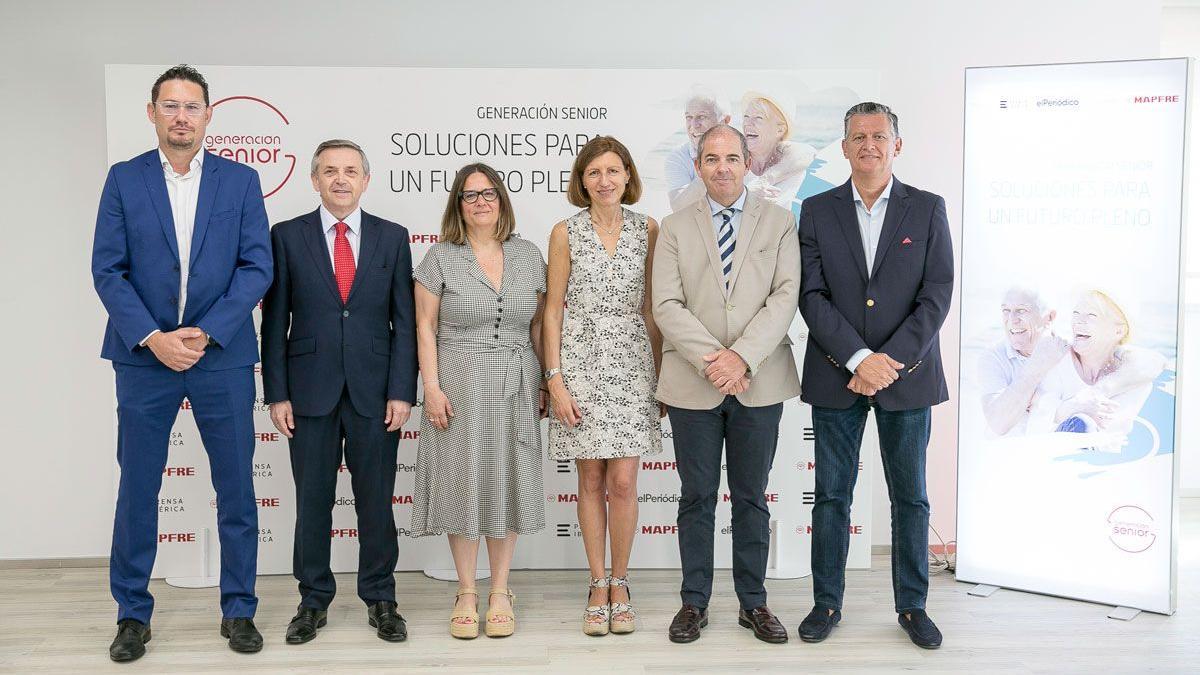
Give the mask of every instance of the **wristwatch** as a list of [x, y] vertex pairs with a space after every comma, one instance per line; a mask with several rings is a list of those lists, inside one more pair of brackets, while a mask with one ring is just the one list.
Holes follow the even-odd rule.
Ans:
[[548, 381], [555, 375], [560, 373], [561, 369], [557, 367], [545, 371], [543, 375], [544, 375], [544, 380]]
[[206, 333], [207, 340], [206, 344], [206, 348], [218, 347], [219, 345], [214, 339], [211, 335]]

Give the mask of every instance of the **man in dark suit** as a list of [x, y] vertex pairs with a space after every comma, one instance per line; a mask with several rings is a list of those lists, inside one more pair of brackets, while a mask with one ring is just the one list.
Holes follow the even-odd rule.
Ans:
[[258, 529], [252, 477], [254, 380], [253, 367], [259, 357], [251, 312], [271, 282], [272, 268], [267, 219], [258, 174], [246, 166], [203, 152], [201, 143], [212, 114], [207, 83], [197, 70], [179, 65], [163, 73], [153, 85], [147, 113], [160, 141], [157, 149], [111, 167], [101, 196], [91, 263], [95, 288], [109, 316], [101, 356], [114, 364], [118, 410], [117, 459], [121, 469], [110, 563], [110, 585], [118, 607], [118, 633], [109, 650], [114, 661], [133, 661], [145, 653], [154, 601], [148, 589], [158, 538], [158, 494], [167, 457], [169, 435], [184, 397], [189, 399], [209, 458], [216, 497], [221, 557], [221, 634], [237, 652], [257, 652], [263, 642], [253, 623]]
[[311, 176], [322, 202], [318, 210], [274, 226], [271, 233], [277, 275], [264, 301], [262, 326], [264, 391], [274, 425], [288, 438], [298, 501], [293, 564], [301, 595], [300, 607], [286, 630], [286, 641], [294, 645], [310, 641], [327, 621], [327, 610], [336, 590], [330, 567], [330, 534], [338, 471], [343, 456], [351, 474], [359, 532], [358, 595], [368, 605], [368, 621], [382, 640], [403, 641], [407, 636], [405, 620], [397, 613], [393, 573], [399, 556], [392, 504], [400, 427], [408, 420], [416, 395], [416, 354], [411, 254], [407, 229], [362, 211], [358, 203], [370, 180], [368, 160], [359, 145], [347, 140], [329, 140], [319, 145], [312, 159]]
[[812, 562], [815, 606], [798, 630], [803, 641], [821, 642], [841, 618], [852, 494], [858, 471], [860, 447], [868, 410], [875, 411], [884, 470], [892, 506], [892, 568], [895, 606], [900, 624], [919, 647], [936, 648], [943, 638], [925, 611], [928, 582], [928, 504], [925, 482], [925, 456], [930, 430], [930, 407], [948, 399], [937, 335], [949, 311], [953, 280], [953, 255], [944, 200], [940, 196], [910, 187], [893, 178], [892, 165], [902, 146], [896, 115], [879, 103], [860, 103], [845, 113], [843, 149], [853, 171], [848, 183], [803, 201], [799, 224], [802, 271], [800, 311], [810, 330], [803, 368], [802, 400], [812, 405], [816, 450], [816, 501], [813, 510]]

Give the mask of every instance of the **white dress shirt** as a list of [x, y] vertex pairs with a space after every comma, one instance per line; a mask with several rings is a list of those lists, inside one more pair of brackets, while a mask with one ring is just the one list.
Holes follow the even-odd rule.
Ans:
[[187, 174], [178, 174], [160, 148], [159, 154], [162, 165], [174, 223], [180, 262], [180, 287], [178, 309], [178, 321], [182, 325], [187, 293], [187, 282], [189, 275], [190, 253], [196, 213], [199, 189], [205, 152], [201, 150], [192, 158]]
[[[348, 227], [346, 234], [355, 262], [356, 270], [358, 265], [359, 244], [361, 233], [361, 208], [356, 207], [354, 211], [342, 220]], [[334, 250], [336, 235], [336, 223], [340, 221], [322, 204], [319, 210], [328, 250], [332, 267], [336, 274], [336, 264], [334, 256]]]
[[[880, 195], [869, 210], [866, 206], [862, 197], [852, 181], [851, 186], [861, 238], [863, 243], [868, 279], [869, 279], [875, 259], [894, 179], [889, 176], [889, 181]], [[865, 358], [873, 353], [870, 349], [864, 348], [856, 352], [846, 363], [846, 367], [852, 374]]]
[[[158, 152], [164, 175], [174, 226], [180, 263], [179, 267], [180, 281], [178, 299], [177, 322], [182, 325], [187, 296], [187, 286], [190, 262], [190, 250], [194, 226], [205, 151], [199, 150], [191, 160], [186, 174], [177, 173], [160, 147]], [[161, 332], [157, 329], [146, 336], [140, 344], [144, 346], [147, 340], [155, 333]]]

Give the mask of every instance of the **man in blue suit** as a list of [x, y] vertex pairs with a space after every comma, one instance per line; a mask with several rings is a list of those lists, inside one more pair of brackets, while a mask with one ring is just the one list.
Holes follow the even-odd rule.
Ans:
[[908, 186], [893, 178], [892, 165], [902, 146], [897, 117], [887, 106], [867, 102], [852, 107], [845, 115], [842, 149], [852, 168], [851, 179], [841, 186], [804, 200], [799, 221], [802, 274], [800, 311], [810, 331], [802, 378], [802, 400], [812, 405], [816, 451], [816, 499], [813, 511], [812, 563], [815, 606], [798, 630], [803, 641], [823, 641], [841, 618], [853, 488], [857, 477], [860, 447], [868, 411], [874, 409], [880, 440], [882, 460], [892, 507], [892, 567], [895, 607], [899, 622], [916, 645], [936, 649], [943, 637], [925, 611], [928, 583], [928, 504], [925, 482], [925, 459], [930, 430], [930, 407], [948, 399], [937, 336], [949, 310], [953, 281], [953, 255], [944, 200], [940, 196]]
[[198, 71], [183, 65], [166, 70], [154, 83], [146, 113], [160, 139], [158, 148], [111, 167], [102, 191], [95, 233], [92, 266], [95, 288], [109, 316], [101, 356], [114, 364], [118, 410], [117, 459], [121, 469], [110, 563], [110, 586], [118, 607], [118, 632], [109, 650], [113, 661], [132, 661], [145, 653], [154, 601], [148, 589], [158, 539], [158, 497], [172, 427], [185, 396], [189, 400], [209, 459], [216, 495], [221, 558], [221, 634], [236, 652], [257, 652], [263, 642], [252, 621], [257, 605], [255, 586], [258, 528], [252, 476], [254, 383], [253, 366], [259, 359], [251, 312], [271, 283], [272, 269], [268, 225], [258, 175], [253, 169], [202, 151], [203, 133], [212, 116], [207, 83]]
[[286, 643], [307, 643], [327, 621], [327, 609], [335, 594], [335, 580], [330, 568], [330, 535], [339, 464], [344, 460], [351, 474], [359, 537], [358, 597], [367, 605], [368, 623], [382, 640], [397, 642], [407, 639], [406, 623], [397, 611], [393, 573], [399, 556], [392, 505], [400, 430], [416, 400], [417, 365], [411, 253], [407, 229], [362, 211], [358, 203], [370, 180], [370, 167], [363, 149], [351, 141], [336, 139], [320, 143], [311, 162], [312, 183], [322, 199], [317, 210], [274, 226], [271, 233], [276, 274], [263, 305], [263, 372], [265, 399], [270, 405], [273, 424], [288, 438], [298, 503], [292, 567], [301, 593], [300, 607], [286, 630]]

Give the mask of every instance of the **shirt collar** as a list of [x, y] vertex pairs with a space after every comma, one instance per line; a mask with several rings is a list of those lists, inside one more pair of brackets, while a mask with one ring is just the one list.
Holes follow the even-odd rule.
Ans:
[[[892, 190], [894, 179], [894, 175], [888, 178], [889, 180], [877, 201], [876, 204], [890, 199], [890, 194]], [[851, 181], [851, 185], [853, 200], [857, 203], [865, 205], [862, 198], [853, 181]]]
[[[203, 149], [198, 151], [189, 164], [189, 170], [187, 175], [191, 176], [196, 174], [198, 169], [202, 168], [204, 157], [206, 153]], [[166, 173], [173, 176], [177, 174], [163, 151], [159, 147], [158, 152], [160, 163]]]
[[733, 209], [735, 213], [743, 211], [748, 192], [745, 188], [734, 203], [728, 207], [721, 205], [706, 194], [710, 208], [711, 215], [715, 215], [719, 212], [727, 208]]
[[[356, 207], [356, 209], [340, 222], [345, 222], [348, 227], [349, 232], [355, 233], [356, 235], [360, 233], [361, 214], [362, 214], [361, 207]], [[338, 220], [323, 204], [319, 208], [323, 231], [327, 232], [333, 229]]]
[[1015, 349], [1006, 338], [1004, 341], [1004, 346], [1006, 355], [1009, 360], [1015, 359], [1019, 359], [1023, 360], [1027, 358]]

